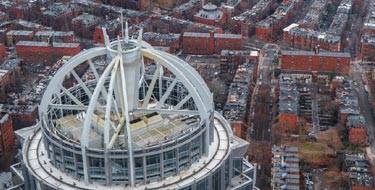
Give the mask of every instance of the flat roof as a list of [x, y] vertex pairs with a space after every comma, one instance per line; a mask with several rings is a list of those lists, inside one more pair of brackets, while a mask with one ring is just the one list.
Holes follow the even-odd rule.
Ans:
[[15, 45], [18, 46], [35, 46], [44, 47], [48, 47], [49, 45], [50, 44], [46, 42], [32, 41], [20, 41]]
[[53, 45], [53, 47], [69, 48], [79, 47], [81, 45], [78, 43], [60, 43], [54, 42]]
[[21, 30], [9, 30], [11, 31], [7, 32], [7, 35], [15, 35], [22, 36], [20, 35], [24, 36], [28, 36], [33, 34], [33, 31]]
[[74, 32], [72, 31], [64, 32], [66, 31], [39, 31], [35, 33], [35, 36], [69, 36], [74, 35]]
[[185, 37], [210, 37], [210, 34], [208, 33], [203, 33], [189, 32], [184, 32], [183, 35]]
[[241, 39], [242, 37], [242, 35], [236, 34], [225, 34], [215, 33], [214, 36], [216, 38], [228, 38], [237, 39]]
[[291, 30], [291, 29], [299, 26], [299, 24], [294, 23], [292, 24], [291, 24], [285, 28], [284, 27], [283, 31], [287, 32]]
[[281, 51], [282, 55], [286, 55], [303, 56], [316, 56], [333, 57], [344, 57], [349, 58], [351, 57], [349, 53], [345, 52], [336, 52], [320, 51], [319, 54], [315, 54], [315, 52], [313, 51], [299, 51], [301, 50], [295, 51], [288, 51], [285, 50]]

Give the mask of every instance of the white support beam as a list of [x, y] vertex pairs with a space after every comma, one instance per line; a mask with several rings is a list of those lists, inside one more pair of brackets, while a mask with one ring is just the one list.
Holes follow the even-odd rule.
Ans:
[[83, 89], [90, 99], [92, 97], [92, 93], [88, 88], [87, 86], [78, 75], [75, 71], [74, 68], [71, 72], [71, 73], [76, 80]]
[[[88, 60], [88, 61], [90, 69], [91, 69], [93, 73], [96, 80], [98, 81], [100, 77], [99, 76], [99, 75], [95, 66], [91, 59]], [[106, 89], [103, 87], [101, 91], [104, 97], [105, 96], [106, 98], [107, 94]]]
[[124, 106], [125, 124], [125, 128], [127, 140], [128, 146], [128, 155], [129, 165], [129, 169], [130, 179], [129, 177], [130, 186], [133, 187], [135, 186], [135, 169], [133, 153], [132, 140], [130, 129], [130, 124], [129, 107], [129, 103], [127, 99], [126, 83], [124, 67], [123, 62], [123, 60], [121, 56], [120, 63], [120, 70], [122, 87], [124, 98], [125, 108]]
[[159, 99], [159, 101], [162, 96], [162, 92], [163, 88], [162, 90], [163, 80], [162, 81], [164, 74], [164, 72], [162, 65], [159, 73], [158, 87], [159, 95], [158, 94]]
[[178, 110], [191, 98], [193, 97], [189, 94], [187, 95], [175, 106], [174, 106], [173, 110]]
[[105, 113], [104, 132], [104, 144], [106, 149], [108, 149], [109, 138], [111, 118], [111, 109], [112, 105], [113, 95], [114, 88], [116, 75], [118, 67], [119, 62], [117, 61], [111, 73], [111, 77], [110, 80], [108, 93], [106, 99], [107, 105], [106, 103]]
[[84, 104], [79, 100], [72, 94], [70, 94], [72, 93], [60, 84], [60, 88], [62, 89], [64, 94], [65, 94], [78, 105], [83, 106]]
[[158, 79], [160, 70], [161, 69], [161, 65], [159, 64], [157, 64], [157, 67], [155, 71], [152, 79], [147, 91], [146, 95], [143, 100], [142, 108], [146, 108], [148, 104], [152, 94], [153, 94], [154, 86], [155, 88], [156, 80]]
[[177, 82], [178, 81], [176, 77], [173, 81], [168, 87], [164, 94], [160, 99], [156, 106], [156, 108], [158, 108], [162, 107], [169, 96], [173, 89], [177, 83]]
[[83, 163], [84, 176], [84, 180], [87, 185], [89, 182], [89, 172], [88, 167], [89, 167], [86, 150], [89, 146], [89, 134], [90, 134], [92, 118], [95, 110], [96, 107], [97, 109], [97, 101], [99, 97], [100, 93], [100, 92], [103, 88], [106, 79], [110, 73], [115, 63], [116, 59], [117, 58], [114, 58], [111, 63], [107, 66], [102, 75], [99, 79], [96, 86], [92, 97], [90, 100], [90, 102], [86, 112], [86, 116], [83, 124], [83, 128], [81, 138], [82, 159]]
[[88, 61], [90, 68], [92, 71], [97, 81], [98, 79], [99, 81], [99, 77], [100, 78], [96, 68], [94, 64], [90, 58]]

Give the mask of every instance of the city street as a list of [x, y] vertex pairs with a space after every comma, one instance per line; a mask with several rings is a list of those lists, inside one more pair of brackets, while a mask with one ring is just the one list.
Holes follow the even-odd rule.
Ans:
[[355, 92], [358, 97], [359, 104], [361, 111], [361, 112], [365, 118], [367, 125], [367, 130], [369, 141], [372, 151], [373, 153], [375, 150], [375, 128], [374, 130], [375, 124], [375, 120], [373, 112], [371, 105], [369, 101], [368, 95], [365, 89], [365, 85], [363, 80], [362, 79], [361, 73], [363, 73], [363, 69], [362, 68], [358, 63], [359, 62], [353, 62], [352, 76], [353, 80], [353, 81], [357, 83], [357, 85], [355, 85]]

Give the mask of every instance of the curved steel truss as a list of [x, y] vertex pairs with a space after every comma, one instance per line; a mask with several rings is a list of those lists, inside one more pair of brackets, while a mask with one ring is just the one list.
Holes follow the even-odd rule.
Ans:
[[[87, 151], [91, 147], [98, 148], [92, 144], [92, 133], [98, 133], [101, 137], [100, 143], [105, 153], [114, 149], [127, 149], [129, 158], [133, 158], [133, 142], [130, 126], [132, 121], [145, 115], [155, 113], [168, 116], [197, 116], [202, 124], [206, 126], [206, 139], [209, 139], [209, 128], [213, 114], [213, 102], [212, 95], [200, 75], [188, 64], [175, 56], [154, 49], [140, 38], [130, 40], [126, 32], [124, 39], [119, 39], [110, 43], [106, 35], [106, 47], [99, 47], [86, 50], [71, 58], [56, 74], [51, 80], [43, 97], [40, 107], [40, 117], [48, 130], [53, 131], [58, 119], [70, 115], [74, 115], [83, 121], [81, 136], [77, 141], [81, 147], [85, 181], [89, 182]], [[135, 182], [133, 159], [129, 159], [130, 181], [132, 187]], [[86, 68], [85, 73], [90, 73], [92, 78], [76, 71]], [[176, 89], [184, 89], [184, 93], [176, 94]], [[105, 165], [110, 165], [110, 159], [106, 158]], [[207, 141], [203, 148], [207, 150], [209, 145]], [[123, 141], [125, 146], [119, 146], [119, 141]], [[99, 68], [101, 62], [103, 69]]]

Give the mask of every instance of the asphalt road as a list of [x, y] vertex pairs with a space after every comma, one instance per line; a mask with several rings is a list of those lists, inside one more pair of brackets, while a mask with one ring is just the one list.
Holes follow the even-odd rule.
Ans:
[[375, 124], [375, 120], [373, 112], [369, 99], [368, 95], [365, 90], [364, 84], [362, 80], [361, 74], [363, 73], [363, 68], [362, 70], [361, 66], [356, 63], [353, 63], [353, 67], [352, 78], [357, 84], [354, 89], [355, 89], [356, 96], [357, 95], [360, 108], [360, 110], [365, 119], [367, 124], [366, 126], [369, 140], [372, 151], [375, 152], [375, 128], [374, 130]]
[[252, 97], [251, 104], [251, 118], [252, 123], [251, 127], [252, 131], [250, 134], [249, 138], [259, 141], [271, 141], [271, 129], [273, 117], [272, 110], [272, 83], [271, 83], [274, 66], [273, 60], [276, 57], [279, 50], [279, 47], [272, 44], [268, 44], [263, 47], [261, 52], [260, 57], [258, 68], [258, 74], [257, 83]]

